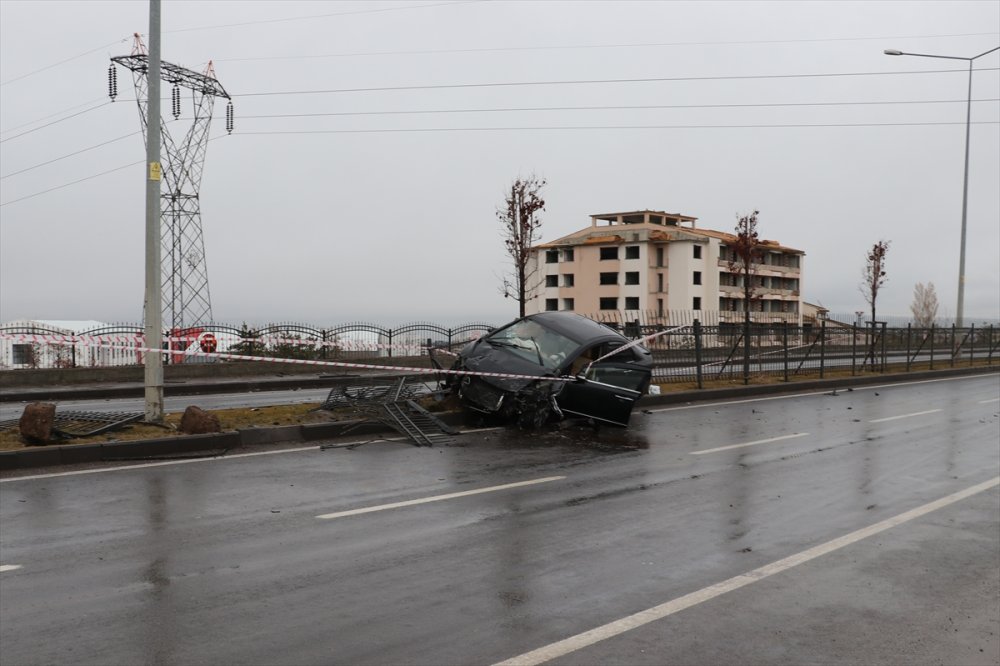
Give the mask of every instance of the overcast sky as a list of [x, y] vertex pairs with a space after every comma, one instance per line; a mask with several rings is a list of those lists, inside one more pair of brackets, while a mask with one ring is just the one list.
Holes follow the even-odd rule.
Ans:
[[[173, 2], [162, 5], [162, 59], [200, 72], [212, 58], [218, 79], [234, 99], [236, 130], [226, 137], [224, 103], [217, 104], [201, 191], [201, 208], [214, 318], [221, 323], [296, 321], [325, 325], [362, 319], [380, 323], [502, 321], [516, 316], [517, 304], [500, 296], [500, 280], [509, 267], [495, 213], [511, 180], [534, 173], [546, 179], [543, 240], [552, 240], [589, 224], [589, 214], [653, 208], [697, 217], [701, 227], [731, 232], [738, 214], [759, 209], [761, 236], [805, 251], [803, 298], [841, 313], [867, 309], [859, 289], [866, 251], [881, 238], [891, 242], [879, 312], [907, 316], [915, 282], [935, 283], [943, 316], [955, 316], [968, 75], [966, 61], [884, 56], [883, 49], [970, 57], [1000, 45], [1000, 2], [437, 2]], [[144, 148], [131, 78], [120, 69], [118, 102], [107, 100], [108, 57], [130, 53], [132, 32], [148, 33], [148, 2], [0, 1], [0, 322], [22, 318], [139, 321], [143, 312], [144, 168]], [[975, 60], [972, 111], [965, 318], [1000, 317], [1000, 54]], [[426, 88], [473, 83], [586, 82], [580, 83]], [[357, 88], [397, 88], [383, 91], [321, 92]]]

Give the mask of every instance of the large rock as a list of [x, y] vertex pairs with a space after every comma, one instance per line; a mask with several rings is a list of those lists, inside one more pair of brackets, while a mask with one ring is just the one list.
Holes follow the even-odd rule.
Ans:
[[28, 444], [43, 444], [48, 443], [52, 436], [56, 407], [53, 403], [34, 402], [26, 405], [19, 422], [19, 429], [22, 437]]
[[180, 424], [180, 430], [186, 434], [201, 434], [217, 432], [221, 432], [221, 426], [218, 417], [214, 414], [207, 412], [196, 406], [188, 406], [182, 416]]

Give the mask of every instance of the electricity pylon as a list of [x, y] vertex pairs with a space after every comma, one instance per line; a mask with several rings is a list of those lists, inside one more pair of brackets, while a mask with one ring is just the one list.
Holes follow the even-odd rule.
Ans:
[[[226, 111], [226, 128], [231, 134], [233, 127], [233, 111], [230, 96], [215, 78], [211, 61], [203, 74], [161, 60], [161, 80], [172, 84], [172, 114], [177, 121], [181, 114], [181, 88], [189, 89], [192, 95], [193, 119], [180, 142], [175, 141], [161, 115], [162, 204], [161, 209], [161, 283], [163, 324], [173, 330], [211, 323], [213, 319], [201, 219], [199, 194], [215, 98], [222, 97], [229, 100]], [[109, 72], [109, 95], [113, 101], [117, 94], [116, 63], [132, 71], [143, 135], [147, 133], [148, 77], [148, 54], [140, 36], [136, 34], [131, 56], [112, 57]]]

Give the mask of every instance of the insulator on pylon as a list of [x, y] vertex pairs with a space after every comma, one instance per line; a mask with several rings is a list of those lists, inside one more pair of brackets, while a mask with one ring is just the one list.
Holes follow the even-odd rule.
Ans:
[[179, 87], [175, 82], [172, 92], [172, 112], [175, 120], [179, 118], [181, 112], [180, 91]]
[[234, 128], [234, 118], [233, 105], [231, 100], [227, 103], [226, 112], [226, 129], [228, 134], [231, 134]]
[[112, 101], [114, 101], [118, 93], [117, 88], [117, 76], [115, 67], [113, 64], [109, 66], [108, 76], [109, 96]]

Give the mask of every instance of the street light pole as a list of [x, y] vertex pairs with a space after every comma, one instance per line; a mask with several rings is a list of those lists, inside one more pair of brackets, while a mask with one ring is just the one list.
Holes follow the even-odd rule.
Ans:
[[966, 57], [903, 52], [895, 49], [884, 49], [884, 55], [897, 56], [908, 56], [963, 60], [969, 63], [965, 149], [962, 210], [960, 241], [960, 253], [957, 304], [956, 309], [956, 327], [962, 327], [964, 314], [965, 262], [965, 256], [967, 228], [968, 173], [969, 165], [971, 110], [971, 98], [973, 63], [976, 59], [994, 52], [1000, 50], [1000, 46], [989, 50], [972, 57]]

